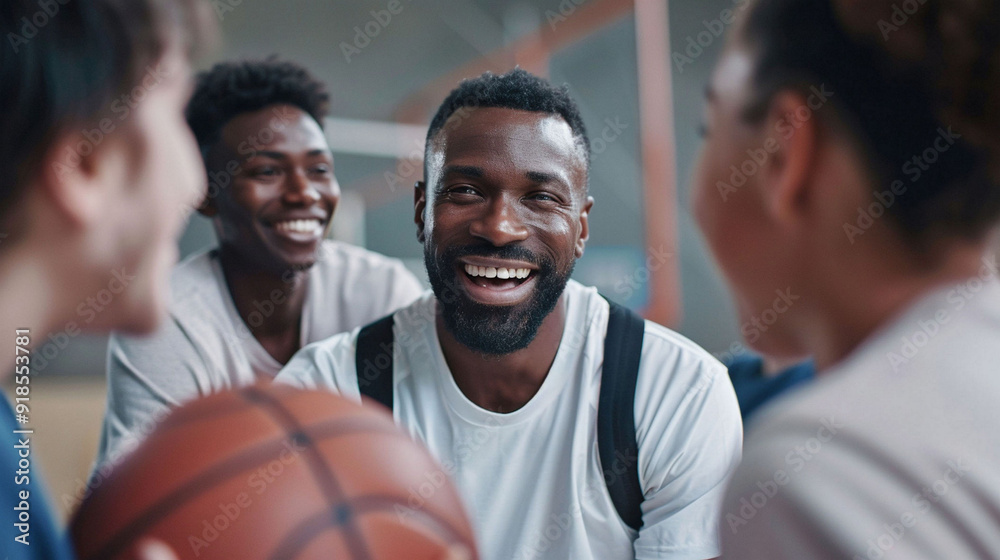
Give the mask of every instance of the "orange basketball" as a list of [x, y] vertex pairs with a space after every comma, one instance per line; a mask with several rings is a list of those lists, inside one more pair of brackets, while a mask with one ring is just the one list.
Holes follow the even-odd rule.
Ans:
[[155, 537], [169, 544], [180, 557], [203, 560], [300, 559], [438, 560], [464, 557], [446, 552], [466, 549], [468, 558], [477, 558], [472, 530], [456, 490], [440, 467], [421, 446], [397, 427], [384, 409], [364, 407], [333, 394], [272, 385], [259, 385], [213, 395], [190, 403], [173, 412], [82, 504], [71, 523], [71, 533], [80, 560], [124, 558], [141, 537]]

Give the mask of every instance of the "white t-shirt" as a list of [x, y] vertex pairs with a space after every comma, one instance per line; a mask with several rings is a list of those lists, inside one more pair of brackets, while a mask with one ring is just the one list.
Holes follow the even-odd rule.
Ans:
[[[718, 556], [718, 518], [724, 484], [741, 457], [742, 428], [737, 401], [725, 368], [705, 351], [683, 337], [657, 324], [646, 322], [635, 404], [640, 479], [645, 495], [642, 530], [637, 534], [619, 519], [602, 476], [595, 433], [602, 362], [609, 307], [595, 290], [570, 281], [564, 293], [567, 310], [566, 325], [553, 365], [536, 395], [519, 410], [504, 414], [484, 410], [466, 398], [456, 384], [442, 354], [435, 326], [436, 299], [429, 293], [394, 315], [394, 414], [396, 421], [430, 449], [459, 488], [478, 536], [483, 560], [563, 559], [567, 560], [702, 559]], [[278, 376], [277, 381], [307, 388], [327, 388], [359, 399], [355, 359], [356, 330], [303, 348]]]
[[727, 558], [752, 559], [846, 558], [851, 559], [963, 559], [1000, 558], [1000, 283], [975, 279], [931, 293], [871, 337], [839, 365], [822, 375], [816, 383], [778, 402], [755, 418], [747, 439], [745, 459], [728, 490], [722, 522], [723, 548]]
[[[228, 290], [216, 249], [191, 256], [172, 271], [169, 316], [155, 334], [147, 337], [111, 336], [108, 352], [108, 399], [97, 465], [116, 460], [139, 443], [167, 411], [187, 401], [228, 388], [244, 386], [261, 379], [273, 379], [282, 367], [253, 336], [252, 328], [263, 323], [283, 294], [275, 292], [269, 300], [256, 303], [258, 315], [250, 315], [244, 324]], [[415, 300], [424, 290], [417, 279], [400, 261], [342, 242], [324, 240], [316, 263], [310, 270], [301, 323], [301, 345], [305, 345], [371, 322]]]

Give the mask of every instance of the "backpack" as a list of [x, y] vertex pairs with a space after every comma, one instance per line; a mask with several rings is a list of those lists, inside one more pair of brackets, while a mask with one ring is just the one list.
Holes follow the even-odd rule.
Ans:
[[[623, 521], [637, 532], [642, 524], [641, 504], [643, 497], [638, 471], [638, 450], [634, 417], [634, 401], [644, 330], [644, 320], [629, 309], [608, 300], [610, 311], [605, 341], [597, 425], [598, 450], [605, 481], [616, 510]], [[393, 406], [393, 317], [391, 314], [362, 328], [357, 338], [356, 366], [361, 394], [373, 399], [392, 410]]]

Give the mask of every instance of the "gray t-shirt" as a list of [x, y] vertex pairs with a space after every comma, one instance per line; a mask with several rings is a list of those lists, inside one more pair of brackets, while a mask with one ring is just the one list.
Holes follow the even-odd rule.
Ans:
[[[230, 295], [215, 249], [191, 256], [176, 267], [172, 274], [170, 315], [151, 337], [132, 337], [115, 334], [110, 339], [108, 353], [108, 396], [97, 465], [116, 461], [138, 444], [170, 409], [192, 399], [223, 390], [274, 378], [283, 366], [262, 347], [251, 331], [265, 320], [284, 293], [276, 290], [269, 299], [255, 302], [256, 311], [243, 322]], [[301, 346], [368, 323], [414, 301], [424, 290], [419, 282], [400, 261], [349, 244], [328, 240], [323, 242], [317, 263], [309, 270], [309, 282], [301, 322]]]
[[842, 558], [870, 560], [1000, 558], [1000, 288], [993, 263], [986, 263], [981, 276], [932, 292], [882, 329], [810, 387], [784, 398], [762, 412], [749, 427], [744, 459], [729, 487], [721, 525], [724, 557], [744, 559]]

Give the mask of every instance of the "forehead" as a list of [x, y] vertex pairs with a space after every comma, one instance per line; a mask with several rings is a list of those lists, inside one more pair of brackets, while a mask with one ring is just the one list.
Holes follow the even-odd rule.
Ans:
[[566, 173], [574, 176], [582, 174], [584, 182], [586, 175], [586, 157], [584, 149], [574, 136], [569, 124], [560, 116], [538, 112], [499, 108], [463, 108], [456, 111], [448, 120], [432, 142], [431, 151], [436, 153], [435, 161], [455, 166], [465, 164], [507, 166], [543, 171], [560, 168]]
[[222, 145], [233, 151], [245, 152], [245, 147], [266, 147], [272, 151], [284, 151], [292, 153], [304, 151], [328, 150], [328, 144], [322, 130], [316, 121], [307, 113], [296, 107], [288, 105], [274, 105], [254, 111], [242, 113], [232, 118], [223, 126], [220, 136]]

